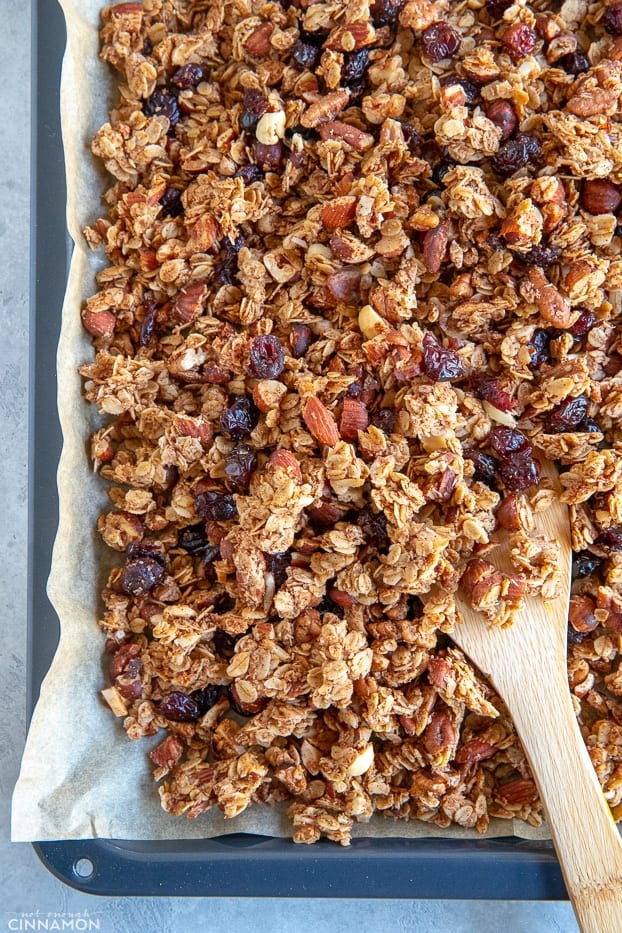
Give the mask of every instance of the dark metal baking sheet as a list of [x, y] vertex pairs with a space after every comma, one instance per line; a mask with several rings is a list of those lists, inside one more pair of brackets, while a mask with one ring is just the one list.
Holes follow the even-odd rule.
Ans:
[[[325, 841], [311, 847], [297, 846], [287, 840], [234, 834], [217, 839], [170, 842], [138, 842], [101, 839], [36, 843], [35, 848], [42, 861], [61, 881], [86, 892], [103, 895], [274, 896], [307, 897], [458, 898], [552, 900], [568, 898], [551, 844], [513, 839], [450, 840], [358, 839], [347, 849]], [[57, 518], [56, 471], [61, 441], [56, 409], [56, 349], [70, 247], [65, 225], [65, 188], [59, 115], [60, 66], [65, 39], [63, 15], [55, 0], [37, 0], [33, 7], [33, 132], [31, 369], [29, 647], [29, 710], [33, 707], [58, 639], [59, 623], [45, 593]]]

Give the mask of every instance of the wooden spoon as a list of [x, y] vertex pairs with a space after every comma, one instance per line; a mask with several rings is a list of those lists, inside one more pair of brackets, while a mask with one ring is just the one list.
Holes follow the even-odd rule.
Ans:
[[[567, 509], [557, 498], [549, 509], [536, 515], [538, 531], [559, 541], [564, 582], [562, 595], [550, 602], [536, 597], [529, 598], [512, 626], [505, 628], [491, 626], [479, 613], [459, 599], [458, 603], [463, 619], [452, 634], [454, 641], [490, 680], [508, 707], [535, 778], [566, 885], [580, 928], [585, 933], [620, 933], [622, 929], [622, 844], [609, 807], [604, 798], [576, 719], [568, 686], [566, 644], [571, 574], [570, 524]], [[500, 547], [488, 558], [502, 569], [501, 562], [508, 559], [507, 548]], [[546, 465], [543, 469], [559, 493], [559, 481], [553, 466]]]

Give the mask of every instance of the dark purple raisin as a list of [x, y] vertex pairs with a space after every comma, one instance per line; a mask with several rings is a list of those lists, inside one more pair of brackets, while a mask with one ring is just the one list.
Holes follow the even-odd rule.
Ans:
[[207, 538], [205, 527], [203, 524], [197, 524], [181, 529], [178, 533], [178, 546], [184, 549], [190, 554], [196, 554], [201, 552], [209, 547], [209, 542]]
[[223, 659], [228, 660], [232, 658], [235, 650], [235, 646], [236, 642], [240, 636], [234, 636], [221, 629], [216, 629], [213, 638], [212, 643], [218, 655]]
[[193, 89], [202, 81], [204, 76], [203, 69], [200, 65], [193, 63], [189, 63], [176, 69], [171, 78], [171, 83], [177, 87], [184, 90]]
[[519, 132], [516, 137], [505, 142], [491, 160], [491, 166], [496, 173], [505, 177], [530, 164], [538, 164], [542, 155], [541, 145], [536, 138]]
[[291, 553], [288, 551], [284, 552], [279, 552], [275, 554], [265, 554], [266, 570], [273, 575], [276, 589], [279, 589], [285, 582], [287, 578], [287, 570], [291, 563]]
[[514, 0], [486, 0], [486, 10], [493, 19], [500, 19], [505, 11], [511, 6]]
[[573, 555], [572, 572], [573, 578], [578, 579], [584, 578], [597, 572], [600, 568], [603, 562], [602, 558], [590, 553], [589, 551], [585, 551], [577, 555]]
[[369, 55], [367, 47], [344, 55], [344, 63], [341, 70], [341, 75], [342, 83], [347, 86], [359, 82], [364, 79], [369, 63]]
[[315, 46], [301, 40], [297, 40], [292, 48], [292, 56], [294, 60], [300, 67], [311, 71], [315, 69], [321, 54], [321, 50]]
[[159, 203], [162, 210], [162, 214], [165, 216], [175, 217], [179, 216], [183, 213], [184, 209], [181, 197], [182, 191], [173, 187], [167, 187]]
[[154, 91], [145, 101], [143, 105], [143, 111], [146, 116], [165, 116], [169, 121], [171, 129], [178, 123], [180, 116], [177, 99], [170, 91], [164, 88], [158, 87]]
[[226, 521], [234, 518], [237, 514], [237, 507], [232, 494], [220, 493], [213, 491], [198, 494], [195, 499], [195, 507], [198, 515], [205, 521]]
[[144, 540], [131, 542], [127, 548], [127, 555], [132, 558], [142, 558], [144, 557], [151, 558], [158, 562], [163, 568], [166, 567], [166, 557], [158, 543]]
[[123, 592], [134, 597], [140, 597], [145, 595], [163, 579], [165, 571], [161, 561], [152, 556], [134, 557], [127, 561], [121, 576], [120, 585]]
[[155, 299], [151, 296], [146, 296], [144, 300], [144, 313], [140, 328], [139, 339], [139, 345], [143, 347], [147, 346], [151, 340], [155, 331], [157, 306]]
[[580, 632], [576, 631], [572, 625], [568, 625], [568, 631], [567, 638], [568, 644], [580, 644], [588, 636], [589, 632]]
[[233, 243], [226, 237], [223, 243], [223, 247], [219, 254], [218, 260], [214, 266], [214, 276], [217, 282], [224, 285], [232, 284], [236, 280], [238, 269], [238, 254], [240, 249], [245, 243], [244, 237], [241, 236]]
[[562, 56], [558, 63], [568, 74], [577, 75], [583, 73], [589, 70], [590, 64], [588, 59], [584, 52], [576, 48], [575, 51]]
[[447, 23], [441, 22], [437, 22], [423, 30], [421, 38], [424, 52], [430, 62], [435, 63], [445, 59], [450, 58], [458, 51], [461, 43], [461, 37], [459, 33]]
[[240, 126], [242, 130], [249, 131], [254, 130], [259, 120], [268, 109], [268, 101], [262, 92], [255, 89], [246, 89], [243, 101], [243, 110], [240, 117]]
[[374, 412], [370, 416], [370, 424], [382, 431], [388, 436], [394, 432], [397, 415], [394, 409], [385, 408]]
[[422, 138], [418, 131], [409, 123], [405, 122], [401, 122], [401, 128], [403, 136], [409, 150], [413, 154], [418, 154], [421, 148]]
[[545, 363], [550, 362], [550, 335], [546, 330], [540, 329], [536, 329], [530, 341], [527, 346], [531, 357], [530, 364], [532, 368], [538, 368]]
[[604, 27], [609, 34], [616, 36], [622, 35], [622, 3], [615, 3], [605, 7], [605, 9], [602, 20]]
[[537, 483], [540, 477], [540, 469], [536, 460], [532, 457], [530, 452], [513, 454], [509, 459], [502, 459], [499, 465], [498, 474], [503, 484], [508, 491], [517, 492], [525, 489]]
[[474, 479], [489, 485], [494, 485], [499, 466], [499, 460], [492, 455], [482, 451], [472, 449], [464, 452], [465, 458], [471, 460], [474, 466]]
[[279, 167], [283, 160], [285, 152], [283, 145], [280, 141], [274, 144], [265, 144], [255, 141], [253, 145], [253, 149], [254, 157], [258, 165], [266, 172], [273, 171]]
[[576, 429], [579, 433], [603, 433], [601, 428], [598, 423], [591, 419], [585, 418]]
[[575, 322], [569, 329], [571, 335], [576, 338], [580, 338], [584, 336], [595, 326], [597, 319], [594, 313], [588, 309], [584, 309]]
[[260, 712], [267, 706], [268, 698], [259, 696], [253, 702], [243, 701], [237, 692], [235, 684], [230, 684], [228, 688], [228, 696], [232, 709], [238, 714], [245, 717], [252, 716]]
[[248, 438], [258, 421], [258, 412], [251, 400], [245, 396], [241, 396], [234, 399], [233, 403], [221, 412], [219, 423], [221, 431], [228, 437], [234, 440], [242, 440]]
[[531, 452], [531, 446], [527, 437], [520, 431], [516, 429], [502, 426], [496, 426], [491, 429], [489, 437], [489, 444], [496, 454], [502, 459], [507, 459], [518, 453]]
[[225, 688], [216, 684], [204, 687], [192, 692], [190, 696], [196, 702], [199, 709], [199, 716], [202, 716], [218, 702]]
[[168, 720], [175, 722], [193, 722], [199, 719], [200, 715], [200, 706], [196, 699], [191, 696], [180, 691], [172, 691], [162, 697], [158, 707], [159, 714]]
[[328, 594], [325, 594], [320, 603], [316, 608], [322, 617], [326, 613], [330, 613], [340, 618], [344, 618], [344, 608], [334, 601]]
[[608, 527], [597, 539], [595, 543], [609, 552], [618, 552], [622, 551], [622, 525]]
[[149, 37], [145, 37], [142, 48], [142, 55], [146, 57], [151, 55], [153, 51], [153, 44]]
[[239, 168], [235, 173], [235, 177], [241, 177], [246, 186], [250, 185], [255, 182], [263, 180], [264, 176], [264, 172], [259, 165], [251, 164]]
[[275, 379], [282, 373], [284, 366], [284, 351], [280, 341], [275, 335], [261, 335], [256, 337], [251, 341], [249, 353], [250, 360], [247, 370], [250, 376], [261, 379]]
[[304, 29], [300, 29], [299, 36], [300, 40], [321, 50], [327, 38], [327, 33], [316, 31], [310, 32]]
[[392, 26], [396, 24], [401, 10], [405, 4], [406, 0], [397, 0], [397, 3], [392, 0], [374, 0], [370, 7], [370, 13], [373, 24], [376, 28], [387, 26]]
[[292, 356], [297, 359], [304, 357], [310, 346], [313, 340], [313, 333], [310, 328], [304, 324], [293, 324], [289, 339]]
[[465, 93], [467, 105], [474, 103], [479, 96], [479, 88], [469, 80], [455, 75], [449, 75], [440, 79], [440, 86], [442, 87], [454, 85], [460, 85]]
[[423, 363], [426, 374], [434, 381], [448, 381], [454, 379], [461, 379], [464, 375], [464, 367], [461, 359], [455, 351], [440, 345], [432, 334], [426, 333], [423, 339]]
[[516, 257], [520, 262], [529, 267], [534, 266], [545, 268], [557, 260], [561, 253], [560, 247], [552, 247], [537, 245], [524, 253], [517, 254]]
[[243, 490], [247, 487], [257, 464], [257, 459], [256, 452], [250, 447], [244, 444], [240, 444], [233, 449], [226, 457], [224, 463], [224, 468], [226, 477], [230, 485], [237, 491]]
[[387, 519], [384, 512], [373, 513], [368, 509], [363, 509], [358, 513], [357, 522], [363, 533], [367, 544], [375, 549], [386, 547], [389, 541], [387, 529]]
[[507, 391], [500, 382], [499, 378], [485, 373], [477, 373], [472, 375], [470, 381], [473, 392], [476, 397], [483, 399], [487, 401], [496, 408], [501, 411], [508, 412], [514, 410], [514, 401]]
[[456, 163], [449, 161], [443, 160], [435, 166], [432, 172], [432, 180], [437, 184], [441, 184], [445, 176], [450, 169], [454, 168]]
[[573, 398], [567, 398], [555, 407], [549, 414], [547, 420], [547, 427], [550, 432], [555, 433], [567, 432], [576, 430], [587, 415], [590, 403], [589, 399], [584, 394]]

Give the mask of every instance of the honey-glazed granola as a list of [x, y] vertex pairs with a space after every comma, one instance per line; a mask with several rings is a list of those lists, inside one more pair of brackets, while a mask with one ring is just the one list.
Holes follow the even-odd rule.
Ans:
[[[622, 810], [622, 257], [622, 2], [470, 0], [237, 1], [143, 0], [102, 9], [102, 58], [120, 72], [119, 100], [92, 145], [114, 180], [105, 197], [108, 213], [85, 231], [89, 244], [109, 259], [82, 314], [97, 355], [82, 367], [86, 397], [107, 417], [92, 438], [92, 462], [109, 485], [112, 508], [98, 521], [102, 539], [120, 555], [102, 596], [111, 682], [102, 693], [131, 739], [162, 734], [151, 755], [164, 809], [194, 818], [215, 805], [232, 818], [250, 805], [286, 802], [296, 842], [349, 841], [353, 825], [375, 814], [485, 830], [492, 816], [541, 822], [539, 798], [506, 708], [451, 640], [458, 588], [495, 624], [508, 625], [528, 592], [553, 600], [559, 591], [557, 543], [537, 535], [533, 515], [551, 502], [551, 487], [539, 476], [542, 458], [556, 461], [570, 512], [575, 555], [569, 631], [569, 679], [584, 736], [613, 814]], [[509, 532], [514, 571], [500, 574], [491, 555], [498, 529]]]

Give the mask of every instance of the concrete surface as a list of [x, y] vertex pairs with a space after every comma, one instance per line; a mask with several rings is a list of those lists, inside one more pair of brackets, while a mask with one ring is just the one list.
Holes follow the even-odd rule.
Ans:
[[268, 930], [272, 933], [381, 930], [466, 933], [570, 932], [577, 929], [568, 903], [441, 901], [370, 901], [202, 899], [102, 899], [82, 894], [61, 884], [44, 869], [29, 845], [9, 842], [10, 797], [17, 774], [25, 732], [26, 638], [27, 428], [28, 376], [29, 120], [30, 31], [29, 4], [21, 0], [1, 0], [0, 56], [3, 92], [0, 96], [0, 124], [3, 140], [3, 168], [0, 179], [0, 328], [3, 358], [0, 364], [0, 414], [3, 449], [0, 461], [3, 519], [0, 525], [0, 599], [3, 634], [0, 651], [0, 931], [33, 929], [32, 917], [44, 918], [49, 929], [85, 928], [76, 920], [88, 913], [102, 933], [211, 930], [227, 933]]

